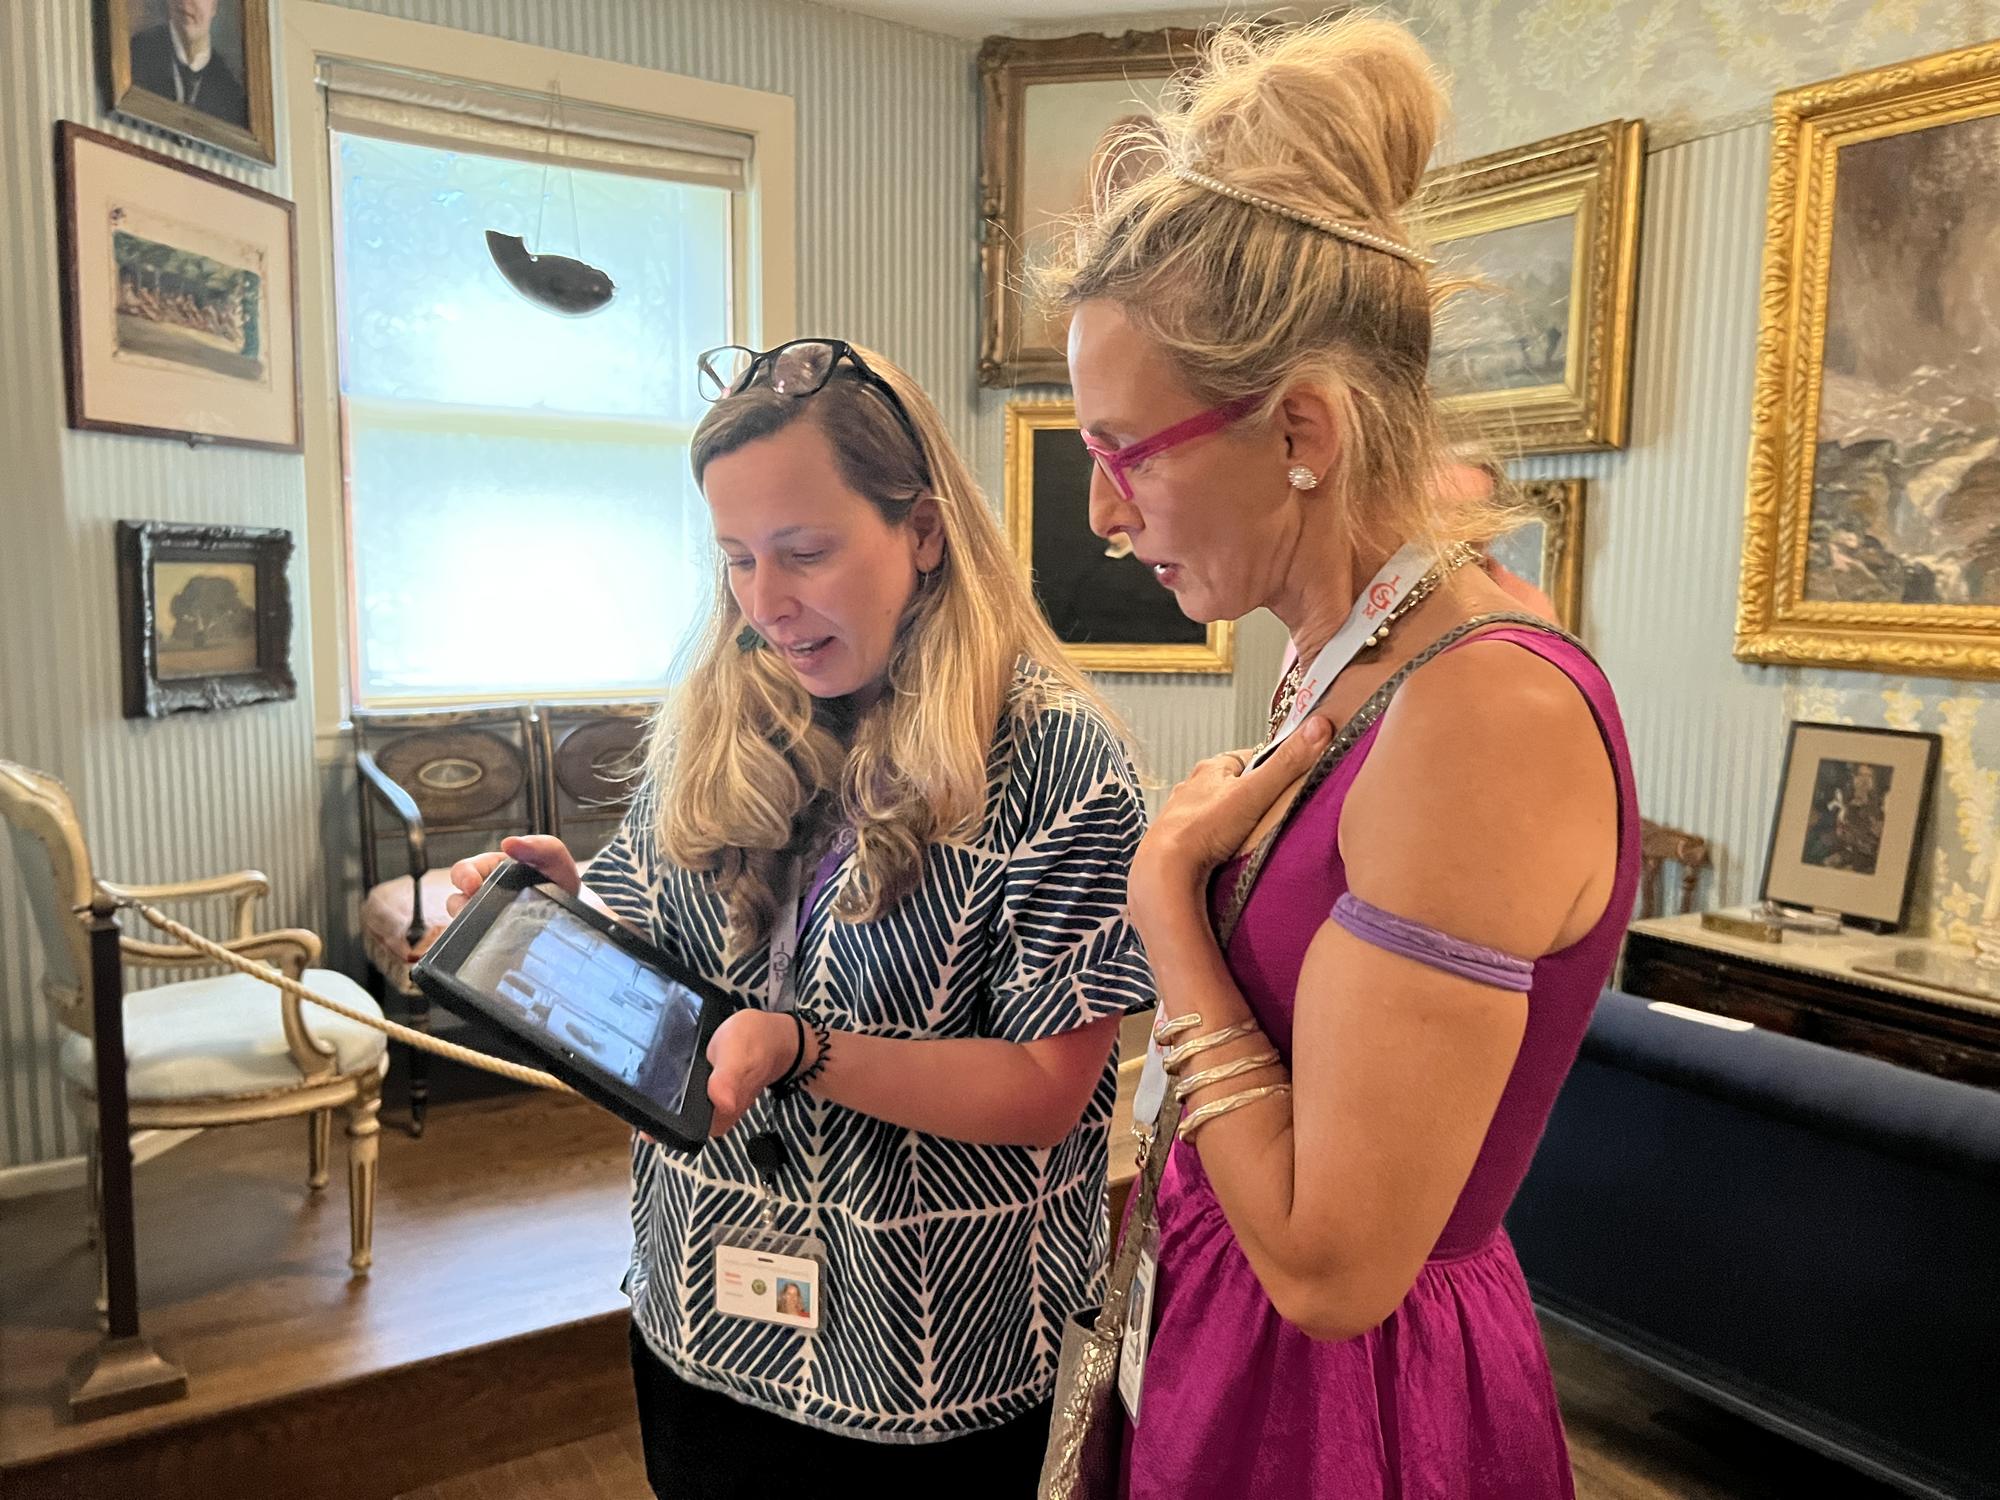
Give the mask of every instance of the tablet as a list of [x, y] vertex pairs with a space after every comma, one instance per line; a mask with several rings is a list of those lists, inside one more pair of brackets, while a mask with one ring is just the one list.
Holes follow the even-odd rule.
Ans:
[[423, 993], [455, 1013], [492, 1025], [521, 1043], [546, 1070], [666, 1145], [692, 1153], [706, 1141], [711, 1119], [706, 1051], [715, 1029], [739, 1005], [646, 940], [511, 859], [500, 865], [417, 963], [412, 976]]

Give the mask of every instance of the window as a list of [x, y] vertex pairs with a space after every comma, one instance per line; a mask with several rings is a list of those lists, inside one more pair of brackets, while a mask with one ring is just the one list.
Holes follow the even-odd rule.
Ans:
[[[328, 79], [343, 458], [349, 544], [351, 693], [359, 704], [576, 694], [602, 696], [659, 691], [715, 582], [706, 511], [688, 473], [687, 442], [705, 406], [694, 383], [697, 353], [732, 339], [732, 197], [741, 191], [747, 143], [726, 133], [348, 64], [329, 64]], [[486, 229], [525, 236], [532, 251], [580, 257], [608, 272], [617, 288], [608, 306], [571, 318], [527, 301], [504, 281], [487, 248]]]

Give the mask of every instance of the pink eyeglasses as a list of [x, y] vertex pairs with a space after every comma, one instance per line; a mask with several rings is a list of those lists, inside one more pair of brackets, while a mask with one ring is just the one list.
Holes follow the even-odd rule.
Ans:
[[1224, 429], [1245, 417], [1261, 403], [1262, 396], [1246, 396], [1199, 413], [1139, 441], [1117, 448], [1106, 446], [1086, 432], [1081, 434], [1084, 445], [1124, 500], [1131, 502], [1134, 497], [1126, 472], [1151, 457], [1195, 439]]

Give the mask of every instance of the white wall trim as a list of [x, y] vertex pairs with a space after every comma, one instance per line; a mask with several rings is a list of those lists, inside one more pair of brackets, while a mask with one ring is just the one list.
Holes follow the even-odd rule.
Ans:
[[[81, 1154], [47, 1161], [0, 1169], [0, 1202], [52, 1192], [81, 1189], [85, 1181], [85, 1159]], [[174, 1130], [148, 1129], [135, 1132], [131, 1139], [134, 1167], [148, 1162], [201, 1133], [199, 1129]]]
[[792, 336], [796, 326], [797, 142], [795, 101], [790, 97], [428, 24], [359, 12], [313, 0], [292, 0], [284, 6], [280, 63], [287, 106], [287, 144], [299, 244], [298, 278], [307, 496], [308, 588], [315, 726], [324, 735], [347, 714], [346, 526], [342, 498], [329, 161], [324, 111], [315, 80], [317, 60], [326, 55], [431, 71], [447, 76], [541, 93], [556, 84], [566, 99], [653, 114], [670, 98], [676, 117], [744, 133], [754, 138], [750, 188], [737, 203], [738, 337], [761, 346]]

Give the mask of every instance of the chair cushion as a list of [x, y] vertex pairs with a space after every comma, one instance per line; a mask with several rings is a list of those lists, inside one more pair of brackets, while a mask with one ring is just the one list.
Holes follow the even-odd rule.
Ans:
[[446, 902], [454, 890], [448, 868], [428, 870], [422, 878], [422, 897], [425, 932], [414, 946], [408, 939], [412, 904], [412, 887], [407, 875], [377, 884], [365, 896], [361, 920], [364, 950], [370, 963], [396, 988], [409, 990], [408, 969], [423, 954], [447, 924]]
[[[133, 992], [124, 1003], [129, 1096], [136, 1102], [253, 1095], [299, 1085], [302, 1079], [283, 1035], [280, 990], [250, 975], [234, 973]], [[388, 1042], [382, 1033], [308, 1002], [302, 1008], [307, 1029], [319, 1040], [334, 1045], [337, 1070], [345, 1076], [379, 1066]], [[381, 1017], [381, 1007], [356, 983], [336, 970], [310, 969], [302, 975], [302, 984], [361, 1013]], [[60, 1063], [68, 1081], [89, 1090], [96, 1084], [92, 1040], [76, 1033], [64, 1034]]]

